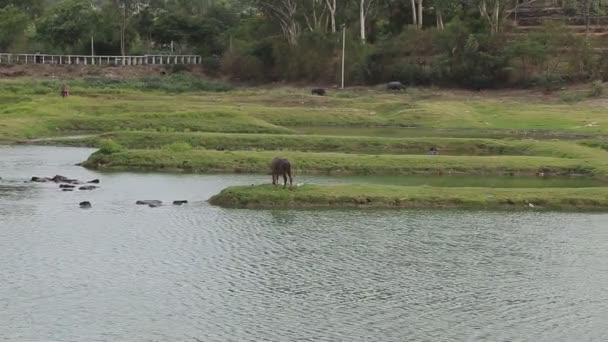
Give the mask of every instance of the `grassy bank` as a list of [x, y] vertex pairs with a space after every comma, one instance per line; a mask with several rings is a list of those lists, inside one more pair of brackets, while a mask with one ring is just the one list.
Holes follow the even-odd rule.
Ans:
[[452, 208], [530, 210], [585, 210], [608, 211], [608, 188], [548, 189], [506, 189], [484, 188], [449, 188], [370, 185], [354, 185], [306, 185], [290, 189], [275, 188], [271, 185], [230, 187], [210, 199], [210, 203], [224, 207], [241, 208], [346, 208], [350, 207], [363, 208]]
[[53, 140], [52, 143], [82, 146], [98, 147], [103, 139], [110, 139], [128, 149], [157, 149], [166, 147], [176, 143], [186, 143], [193, 147], [215, 150], [289, 150], [293, 151], [359, 153], [388, 154], [426, 154], [431, 146], [439, 148], [441, 155], [464, 155], [473, 156], [496, 155], [529, 156], [547, 156], [565, 158], [585, 159], [604, 158], [608, 161], [608, 152], [570, 142], [523, 140], [506, 140], [471, 138], [393, 138], [337, 136], [297, 135], [265, 134], [226, 134], [193, 132], [189, 133], [167, 132], [112, 132], [96, 137], [87, 137], [80, 139]]
[[292, 189], [275, 188], [271, 185], [230, 187], [210, 199], [211, 204], [227, 207], [246, 208], [347, 208], [351, 207], [364, 208], [456, 208], [489, 209], [540, 210], [595, 210], [608, 211], [608, 188], [550, 189], [506, 189], [484, 188], [446, 188], [370, 185], [350, 185], [306, 185]]
[[99, 78], [68, 80], [73, 95], [64, 99], [58, 96], [60, 80], [8, 79], [0, 80], [0, 119], [0, 141], [70, 135], [83, 132], [104, 133], [121, 130], [150, 130], [158, 132], [213, 132], [289, 134], [312, 126], [317, 127], [369, 129], [378, 128], [390, 130], [411, 127], [426, 130], [446, 129], [473, 132], [476, 137], [493, 136], [500, 132], [524, 136], [529, 132], [539, 135], [569, 137], [608, 135], [608, 118], [605, 108], [589, 103], [565, 104], [556, 100], [520, 95], [508, 96], [498, 93], [481, 93], [455, 92], [425, 89], [396, 94], [377, 89], [330, 90], [327, 97], [311, 96], [308, 89], [285, 88], [269, 89], [254, 88], [236, 89], [200, 78], [186, 78], [179, 76], [159, 76], [129, 80], [118, 80]]
[[456, 174], [521, 175], [534, 175], [542, 171], [545, 175], [568, 175], [577, 174], [605, 178], [608, 172], [604, 165], [585, 160], [548, 157], [506, 156], [445, 156], [409, 155], [378, 155], [294, 152], [290, 151], [275, 152], [188, 150], [184, 151], [166, 149], [162, 150], [133, 150], [119, 151], [109, 154], [99, 152], [92, 155], [83, 165], [89, 168], [104, 170], [145, 170], [164, 171], [262, 173], [268, 172], [270, 159], [278, 155], [288, 158], [292, 163], [295, 172], [302, 173], [355, 174], [385, 174], [389, 175], [410, 174], [433, 174], [452, 173]]

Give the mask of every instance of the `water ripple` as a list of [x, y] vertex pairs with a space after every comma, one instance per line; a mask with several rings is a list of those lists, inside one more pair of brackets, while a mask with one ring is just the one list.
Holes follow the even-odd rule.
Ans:
[[[415, 341], [550, 341], [559, 340], [600, 341], [608, 339], [605, 317], [608, 312], [608, 247], [607, 215], [536, 213], [501, 213], [446, 211], [276, 211], [230, 210], [212, 207], [204, 201], [225, 186], [268, 181], [264, 176], [222, 176], [135, 174], [99, 174], [73, 166], [91, 150], [30, 147], [0, 147], [0, 249], [0, 340], [21, 341]], [[91, 192], [61, 193], [54, 184], [22, 183], [33, 174], [44, 176], [62, 174], [81, 179], [102, 178], [101, 189]], [[155, 209], [133, 204], [140, 199], [162, 199], [167, 205]], [[76, 203], [91, 200], [93, 208], [81, 211]], [[177, 198], [191, 201], [183, 207], [170, 205]], [[329, 179], [310, 177], [306, 182], [325, 182]]]

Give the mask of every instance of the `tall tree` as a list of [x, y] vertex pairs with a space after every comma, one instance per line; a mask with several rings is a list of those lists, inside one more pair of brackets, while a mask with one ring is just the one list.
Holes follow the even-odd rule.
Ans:
[[478, 0], [477, 5], [480, 13], [482, 17], [486, 20], [490, 27], [490, 30], [493, 35], [497, 34], [500, 30], [503, 22], [506, 17], [509, 13], [508, 9], [514, 5], [512, 0]]
[[12, 6], [8, 6], [4, 8], [0, 8], [0, 50], [8, 50], [20, 36], [22, 36], [28, 25], [29, 19], [27, 15], [21, 10]]
[[360, 31], [360, 38], [363, 44], [365, 44], [367, 39], [366, 34], [366, 23], [375, 0], [359, 0], [359, 9]]
[[132, 18], [140, 11], [147, 7], [149, 5], [149, 1], [137, 0], [111, 0], [114, 7], [117, 12], [120, 19], [120, 25], [119, 23], [120, 33], [120, 42], [121, 54], [124, 56], [127, 52], [126, 35], [127, 29], [129, 25]]
[[301, 26], [297, 19], [299, 0], [255, 0], [255, 3], [266, 13], [272, 18], [278, 21], [283, 35], [291, 46], [297, 46], [299, 37], [301, 32]]
[[307, 0], [302, 3], [302, 12], [308, 28], [311, 32], [319, 32], [325, 30], [327, 25], [327, 13], [328, 9], [325, 5], [323, 0]]
[[37, 35], [39, 39], [44, 42], [70, 51], [74, 51], [81, 45], [88, 40], [98, 21], [99, 15], [88, 0], [64, 0], [58, 3], [39, 20], [37, 27]]
[[35, 18], [39, 16], [44, 12], [45, 4], [45, 0], [0, 0], [0, 8], [3, 8], [11, 6], [15, 7], [21, 10], [25, 13], [31, 18]]
[[335, 34], [337, 29], [336, 24], [336, 18], [337, 4], [337, 0], [325, 0], [328, 9], [330, 14], [331, 26], [331, 32]]
[[416, 0], [411, 0], [411, 9], [413, 22], [411, 23], [415, 26], [418, 27], [417, 12], [416, 8], [417, 8], [416, 4]]

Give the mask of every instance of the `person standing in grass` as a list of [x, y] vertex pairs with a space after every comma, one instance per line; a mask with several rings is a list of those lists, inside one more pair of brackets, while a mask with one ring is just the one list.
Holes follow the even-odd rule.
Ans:
[[65, 97], [69, 96], [69, 89], [66, 83], [62, 83], [61, 92], [61, 96], [65, 98]]

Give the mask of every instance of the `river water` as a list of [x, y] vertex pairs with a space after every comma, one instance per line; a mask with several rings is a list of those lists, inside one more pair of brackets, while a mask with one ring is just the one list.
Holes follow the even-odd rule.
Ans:
[[[596, 214], [474, 212], [468, 211], [313, 211], [231, 210], [208, 206], [206, 199], [228, 185], [267, 182], [262, 176], [95, 173], [73, 165], [87, 157], [92, 150], [42, 147], [0, 147], [0, 270], [0, 340], [17, 341], [608, 341], [608, 215]], [[56, 185], [23, 183], [30, 177], [59, 174], [85, 180], [101, 178], [101, 188], [91, 192], [62, 193]], [[188, 206], [151, 208], [134, 205], [138, 199], [189, 200]], [[92, 201], [93, 209], [78, 209], [79, 201]], [[317, 182], [336, 181], [327, 178], [309, 178], [298, 181]]]

